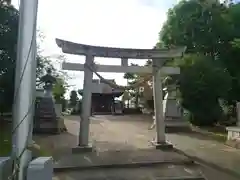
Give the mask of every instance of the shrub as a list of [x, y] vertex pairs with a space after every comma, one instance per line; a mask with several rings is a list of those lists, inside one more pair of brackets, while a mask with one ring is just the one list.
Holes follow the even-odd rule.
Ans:
[[221, 119], [223, 112], [218, 100], [223, 97], [226, 96], [228, 91], [231, 86], [231, 77], [228, 72], [219, 65], [217, 61], [210, 58], [206, 56], [197, 54], [199, 55], [186, 55], [183, 59], [178, 60], [178, 64], [181, 68], [180, 83], [181, 100], [182, 106], [190, 112], [191, 112], [192, 116], [190, 120], [193, 124], [203, 126], [208, 126], [212, 125], [216, 123]]

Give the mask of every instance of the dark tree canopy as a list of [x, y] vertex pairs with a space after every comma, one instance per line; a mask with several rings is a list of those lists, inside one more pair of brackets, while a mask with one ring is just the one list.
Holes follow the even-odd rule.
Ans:
[[7, 5], [3, 3], [0, 3], [0, 58], [0, 96], [1, 100], [0, 103], [0, 107], [1, 111], [3, 111], [11, 109], [11, 107], [13, 99], [14, 81], [16, 56], [17, 38], [18, 28], [18, 12], [13, 6]]
[[203, 3], [203, 1], [195, 0], [191, 0], [189, 1], [182, 1], [173, 8], [168, 11], [167, 20], [162, 29], [160, 33], [160, 38], [166, 46], [177, 45], [182, 45], [187, 46], [187, 52], [200, 52], [206, 55], [216, 56], [224, 47], [226, 42], [228, 42], [230, 34], [232, 34], [230, 21], [228, 17], [227, 8], [219, 3], [217, 3], [210, 5]]
[[177, 59], [169, 63], [173, 65], [180, 65], [181, 69], [181, 73], [179, 81], [181, 94], [182, 104], [195, 118], [199, 120], [198, 124], [211, 124], [221, 119], [222, 115], [222, 107], [220, 107], [219, 100], [225, 101], [230, 105], [235, 103], [240, 100], [240, 74], [239, 70], [240, 62], [240, 23], [239, 19], [240, 15], [240, 4], [233, 3], [226, 5], [227, 4], [222, 4], [218, 1], [196, 0], [190, 0], [186, 1], [181, 1], [171, 9], [168, 11], [167, 20], [163, 26], [159, 34], [159, 41], [156, 46], [159, 47], [186, 46], [187, 48], [185, 58]]
[[[12, 107], [14, 90], [15, 66], [16, 66], [17, 44], [18, 34], [18, 23], [19, 13], [17, 9], [15, 9], [9, 2], [11, 1], [5, 1], [1, 0], [0, 3], [0, 61], [0, 112], [11, 111]], [[45, 72], [46, 68], [51, 68], [54, 73], [58, 75], [58, 79], [61, 79], [65, 82], [59, 84], [64, 84], [64, 88], [66, 89], [65, 80], [54, 68], [51, 62], [48, 58], [42, 57], [39, 51], [38, 51], [36, 59], [37, 61], [37, 67], [36, 72], [37, 78], [41, 77]], [[57, 92], [65, 93], [65, 90], [59, 90], [59, 88], [55, 88]], [[58, 95], [58, 97], [63, 95], [64, 94]], [[62, 81], [57, 81], [60, 82]]]

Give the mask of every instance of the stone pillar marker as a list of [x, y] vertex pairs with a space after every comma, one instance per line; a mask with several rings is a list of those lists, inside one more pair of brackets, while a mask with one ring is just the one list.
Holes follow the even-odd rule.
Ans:
[[236, 114], [237, 122], [237, 126], [233, 127], [227, 127], [226, 130], [228, 131], [228, 135], [227, 139], [226, 144], [235, 148], [240, 149], [240, 102], [237, 102], [236, 105]]
[[166, 92], [166, 94], [164, 98], [164, 103], [166, 107], [165, 108], [165, 119], [167, 123], [167, 120], [179, 120], [180, 125], [179, 123], [177, 126], [188, 126], [188, 123], [185, 123], [185, 122], [182, 117], [182, 110], [177, 101], [177, 86], [175, 85], [166, 85], [168, 86], [164, 89]]
[[236, 104], [237, 118], [237, 126], [240, 127], [240, 102], [237, 102]]

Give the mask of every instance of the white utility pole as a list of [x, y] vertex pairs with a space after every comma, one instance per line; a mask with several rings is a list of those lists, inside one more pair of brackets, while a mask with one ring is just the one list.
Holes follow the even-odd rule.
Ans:
[[31, 152], [25, 149], [32, 135], [31, 125], [33, 122], [33, 117], [32, 117], [35, 104], [33, 104], [35, 89], [33, 83], [35, 83], [35, 74], [32, 69], [36, 69], [36, 28], [37, 14], [38, 0], [21, 0], [19, 9], [20, 15], [19, 20], [18, 43], [16, 67], [15, 84], [15, 88], [13, 116], [13, 130], [15, 129], [13, 136], [13, 148], [12, 150], [13, 158], [19, 157], [22, 153], [19, 163], [19, 171], [17, 175], [17, 180], [24, 180], [24, 173], [28, 164], [31, 159]]

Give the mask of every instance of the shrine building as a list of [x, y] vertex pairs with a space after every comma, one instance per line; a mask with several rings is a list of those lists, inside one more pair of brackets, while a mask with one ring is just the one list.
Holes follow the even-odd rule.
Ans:
[[[111, 87], [107, 84], [98, 79], [93, 79], [92, 82], [92, 104], [91, 109], [92, 107], [92, 112], [98, 114], [107, 114], [114, 113], [111, 111], [114, 111], [115, 98], [117, 98], [123, 95], [124, 91], [117, 89], [115, 89]], [[109, 79], [106, 81], [109, 81], [115, 84], [115, 80], [113, 79]], [[81, 96], [83, 92], [79, 92]]]

